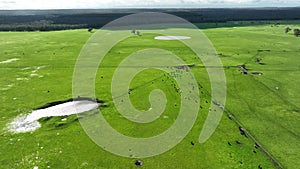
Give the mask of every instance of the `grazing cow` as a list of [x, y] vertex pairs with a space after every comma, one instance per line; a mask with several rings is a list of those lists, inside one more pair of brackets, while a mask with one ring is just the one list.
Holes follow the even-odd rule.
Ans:
[[261, 72], [252, 72], [253, 75], [263, 75], [263, 73]]
[[245, 131], [243, 127], [239, 127], [239, 128], [241, 135], [245, 135]]
[[287, 33], [292, 30], [290, 27], [286, 27], [285, 29], [285, 33]]
[[240, 68], [240, 72], [244, 74], [248, 74], [248, 69], [247, 69], [245, 64], [238, 66]]
[[296, 37], [300, 36], [300, 29], [294, 29], [294, 34]]
[[138, 166], [142, 166], [143, 165], [143, 161], [139, 160], [136, 160], [135, 165]]

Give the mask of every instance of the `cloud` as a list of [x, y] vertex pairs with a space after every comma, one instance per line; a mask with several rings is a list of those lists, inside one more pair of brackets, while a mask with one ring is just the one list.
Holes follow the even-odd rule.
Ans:
[[0, 1], [1, 3], [6, 4], [13, 4], [17, 2], [13, 1], [7, 1], [3, 0], [5, 1]]
[[0, 9], [61, 9], [84, 8], [100, 8], [123, 7], [166, 7], [170, 6], [175, 7], [175, 6], [179, 7], [184, 6], [197, 7], [201, 7], [201, 5], [209, 4], [218, 5], [226, 4], [229, 5], [238, 5], [251, 4], [255, 5], [260, 4], [265, 4], [266, 6], [274, 4], [280, 5], [285, 4], [289, 5], [300, 4], [300, 0], [71, 0], [73, 1], [67, 0], [0, 0]]

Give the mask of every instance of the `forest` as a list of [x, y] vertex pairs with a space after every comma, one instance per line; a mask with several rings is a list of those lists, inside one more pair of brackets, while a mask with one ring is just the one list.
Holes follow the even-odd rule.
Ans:
[[252, 25], [257, 21], [274, 21], [273, 24], [277, 24], [284, 20], [300, 20], [300, 7], [296, 7], [294, 8], [246, 8], [224, 9], [203, 9], [205, 8], [197, 9], [95, 9], [83, 10], [85, 9], [71, 10], [4, 10], [0, 11], [0, 31], [41, 31], [64, 30], [84, 28], [100, 28], [110, 22], [123, 16], [141, 12], [161, 12], [171, 14], [182, 18], [196, 24], [201, 23], [211, 23], [201, 28], [210, 27], [218, 27], [218, 24], [223, 24], [232, 21], [254, 21], [247, 24]]

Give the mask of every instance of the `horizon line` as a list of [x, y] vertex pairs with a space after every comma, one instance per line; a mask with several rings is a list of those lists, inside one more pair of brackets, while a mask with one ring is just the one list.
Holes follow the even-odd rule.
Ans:
[[18, 11], [35, 10], [40, 11], [45, 10], [101, 10], [120, 9], [263, 9], [270, 8], [268, 9], [275, 8], [300, 8], [300, 6], [227, 6], [229, 7], [225, 6], [220, 7], [214, 6], [216, 7], [112, 7], [94, 8], [60, 8], [38, 9], [34, 8], [22, 9], [0, 9], [0, 11]]

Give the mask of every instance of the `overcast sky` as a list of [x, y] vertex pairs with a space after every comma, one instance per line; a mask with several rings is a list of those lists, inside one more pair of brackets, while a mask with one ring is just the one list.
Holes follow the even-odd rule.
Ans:
[[4, 10], [13, 9], [78, 9], [95, 8], [93, 9], [102, 8], [109, 8], [132, 7], [143, 7], [147, 8], [168, 7], [192, 7], [196, 8], [207, 7], [291, 7], [300, 6], [300, 0], [0, 0], [0, 9]]

